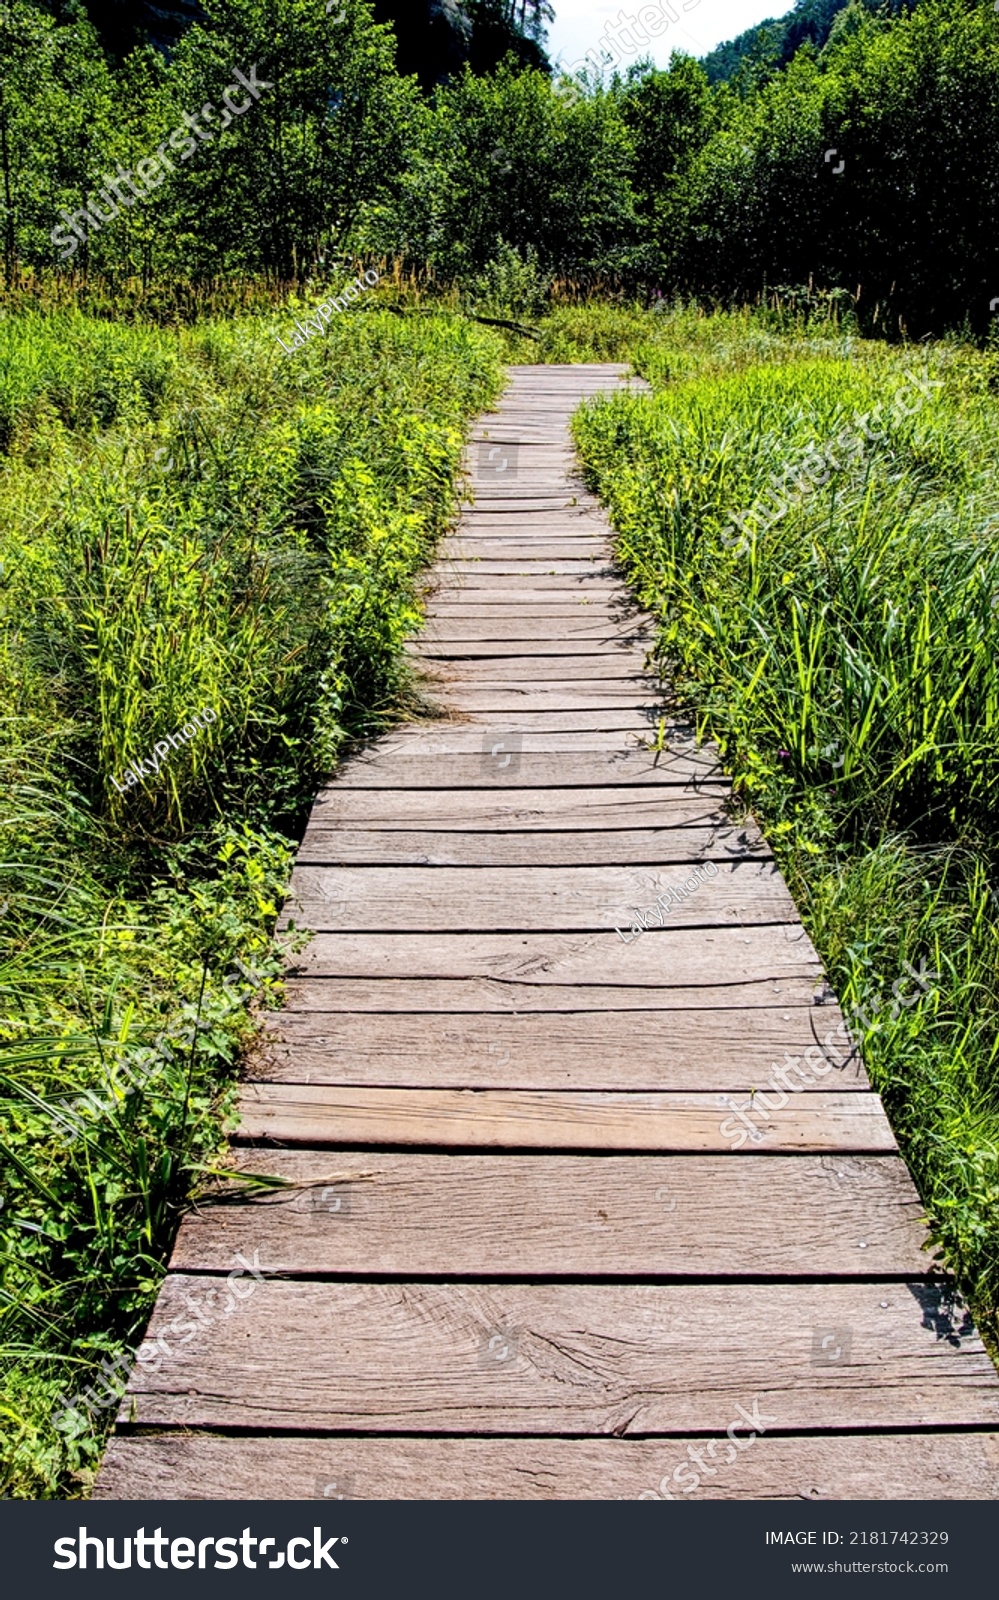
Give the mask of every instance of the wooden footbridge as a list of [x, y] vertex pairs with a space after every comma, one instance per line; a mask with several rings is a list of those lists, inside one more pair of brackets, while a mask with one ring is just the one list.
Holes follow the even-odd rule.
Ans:
[[[621, 367], [515, 367], [499, 411], [482, 419], [469, 446], [476, 501], [442, 551], [419, 650], [440, 719], [406, 726], [347, 763], [314, 804], [285, 914], [316, 933], [287, 982], [287, 1009], [272, 1018], [245, 1085], [234, 1160], [294, 1185], [263, 1197], [205, 1204], [186, 1218], [95, 1490], [100, 1498], [993, 1498], [999, 1490], [999, 1379], [974, 1329], [926, 1249], [918, 1199], [862, 1065], [841, 1047], [830, 1070], [823, 1042], [842, 1020], [788, 892], [757, 829], [730, 819], [729, 786], [713, 754], [675, 725], [653, 752], [660, 690], [643, 667], [650, 636], [612, 565], [602, 508], [573, 478], [567, 419], [582, 398], [620, 387]], [[807, 1053], [825, 1068], [797, 1093], [769, 1090], [776, 1069]], [[663, 926], [632, 934], [634, 910], [661, 897]]]

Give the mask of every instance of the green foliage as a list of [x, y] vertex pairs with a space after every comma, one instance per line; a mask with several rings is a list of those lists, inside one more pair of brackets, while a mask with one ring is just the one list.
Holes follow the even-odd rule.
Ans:
[[996, 407], [989, 360], [942, 346], [898, 354], [831, 330], [790, 337], [746, 316], [702, 317], [685, 310], [646, 320], [646, 340], [635, 345], [637, 366], [660, 387], [653, 399], [625, 397], [591, 404], [578, 419], [577, 435], [590, 475], [611, 508], [620, 555], [642, 600], [661, 620], [658, 647], [682, 699], [721, 748], [738, 790], [764, 824], [838, 992], [847, 1003], [889, 993], [907, 960], [940, 974], [922, 1003], [894, 1021], [876, 1015], [865, 1042], [867, 1060], [921, 1188], [936, 1236], [987, 1327], [996, 1332], [999, 1301], [999, 1004], [999, 905], [995, 893], [999, 694], [999, 566], [994, 529]]
[[371, 246], [389, 253], [398, 249], [410, 265], [429, 266], [441, 279], [458, 279], [481, 272], [504, 247], [536, 258], [542, 270], [554, 274], [613, 270], [624, 263], [637, 236], [630, 180], [631, 142], [615, 98], [600, 93], [573, 104], [556, 96], [546, 75], [504, 66], [490, 79], [467, 73], [439, 89], [433, 109], [421, 119], [398, 203], [371, 222]]
[[[0, 1492], [31, 1497], [85, 1488], [110, 1412], [97, 1413], [92, 1427], [57, 1428], [53, 1414], [94, 1380], [99, 1362], [131, 1349], [144, 1326], [180, 1211], [219, 1159], [237, 1053], [250, 1034], [247, 1004], [270, 1002], [282, 963], [269, 938], [288, 877], [298, 822], [349, 733], [377, 729], [411, 697], [400, 644], [419, 619], [418, 578], [455, 506], [465, 418], [489, 405], [499, 386], [498, 339], [456, 315], [398, 316], [367, 310], [339, 314], [324, 337], [286, 356], [276, 341], [307, 308], [295, 300], [263, 318], [209, 322], [181, 332], [111, 325], [79, 315], [23, 313], [0, 321], [4, 453], [0, 458], [0, 770], [0, 956], [4, 1001], [0, 1024], [0, 1403], [4, 1416]], [[206, 706], [218, 715], [124, 795], [112, 782]], [[250, 962], [258, 988], [233, 979], [234, 961]]]
[[819, 60], [805, 47], [788, 67], [743, 101], [731, 99], [726, 117], [690, 168], [681, 218], [679, 214], [669, 277], [682, 285], [735, 297], [754, 295], [773, 283], [837, 285], [855, 292], [868, 328], [897, 334], [900, 320], [912, 336], [969, 325], [980, 335], [989, 327], [989, 302], [996, 292], [995, 236], [999, 187], [980, 155], [999, 138], [999, 29], [994, 11], [964, 0], [927, 0], [913, 12], [888, 21], [865, 17], [828, 46]]

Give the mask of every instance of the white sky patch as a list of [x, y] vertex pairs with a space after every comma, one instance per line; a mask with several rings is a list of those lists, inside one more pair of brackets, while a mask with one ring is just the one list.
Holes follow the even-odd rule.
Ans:
[[[707, 54], [717, 45], [770, 18], [783, 17], [792, 7], [791, 0], [700, 0], [691, 11], [683, 12], [683, 0], [671, 0], [672, 9], [678, 13], [680, 19], [623, 63], [625, 67], [643, 56], [650, 56], [658, 66], [667, 67], [673, 51], [678, 50], [699, 57]], [[548, 29], [548, 49], [551, 60], [565, 67], [582, 58], [588, 49], [595, 47], [607, 24], [618, 19], [622, 12], [636, 19], [643, 0], [560, 0], [553, 0], [557, 20]]]

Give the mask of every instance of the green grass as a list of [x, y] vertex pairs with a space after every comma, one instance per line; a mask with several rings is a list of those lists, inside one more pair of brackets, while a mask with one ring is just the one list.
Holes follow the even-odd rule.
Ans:
[[[565, 312], [547, 337], [554, 348], [630, 351], [656, 395], [591, 403], [577, 418], [576, 434], [590, 478], [610, 506], [620, 557], [641, 600], [659, 619], [657, 653], [669, 665], [677, 700], [696, 709], [701, 731], [718, 742], [740, 799], [760, 817], [842, 1002], [865, 1010], [864, 1053], [921, 1192], [936, 1243], [955, 1271], [987, 1338], [999, 1332], [999, 905], [995, 898], [999, 764], [999, 547], [996, 540], [995, 357], [950, 345], [890, 350], [821, 324], [790, 326], [747, 312], [707, 317], [683, 307], [665, 315], [596, 310], [589, 347], [586, 309]], [[919, 1003], [891, 1018], [891, 986], [922, 961], [938, 975]], [[803, 487], [782, 516], [772, 517], [774, 487], [791, 466]], [[908, 373], [940, 382], [917, 406]], [[863, 415], [880, 437], [870, 442], [857, 427]], [[816, 457], [838, 438], [835, 465]]]
[[[399, 647], [419, 618], [416, 581], [455, 508], [464, 423], [498, 392], [500, 341], [490, 332], [444, 310], [403, 320], [380, 309], [337, 317], [326, 337], [287, 357], [274, 340], [300, 308], [174, 330], [23, 310], [0, 320], [0, 764], [0, 961], [4, 997], [0, 1026], [0, 1493], [28, 1497], [85, 1492], [111, 1412], [82, 1427], [56, 1427], [53, 1415], [95, 1379], [101, 1361], [133, 1348], [143, 1330], [178, 1219], [192, 1192], [221, 1161], [239, 1050], [253, 1029], [247, 1002], [233, 1007], [223, 986], [238, 959], [260, 975], [253, 1006], [276, 1003], [281, 962], [270, 938], [306, 807], [349, 736], [382, 728], [410, 694]], [[159, 774], [121, 793], [112, 782], [205, 707], [218, 719], [171, 754]], [[64, 1101], [71, 1104], [79, 1137], [66, 1138]]]

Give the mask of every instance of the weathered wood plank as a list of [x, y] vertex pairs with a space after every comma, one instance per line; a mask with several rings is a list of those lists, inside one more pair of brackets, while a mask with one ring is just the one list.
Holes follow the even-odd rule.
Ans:
[[[768, 1432], [827, 1428], [832, 1416], [839, 1430], [999, 1426], [999, 1379], [965, 1312], [946, 1288], [917, 1283], [758, 1284], [751, 1293], [733, 1294], [731, 1285], [608, 1285], [259, 1282], [236, 1314], [221, 1318], [199, 1338], [189, 1302], [220, 1291], [219, 1278], [181, 1274], [166, 1278], [146, 1340], [164, 1337], [170, 1356], [135, 1369], [121, 1409], [121, 1423], [178, 1427], [419, 1432], [647, 1435], [698, 1430], [718, 1435], [755, 1403]], [[822, 1363], [820, 1339], [829, 1333], [850, 1335], [842, 1362]], [[281, 1266], [262, 1234], [259, 1260], [266, 1271]]]
[[[248, 1063], [249, 1076], [278, 1082], [365, 1086], [632, 1091], [681, 1091], [736, 1095], [742, 1106], [752, 1090], [767, 1089], [776, 1072], [800, 1059], [843, 1020], [837, 1009], [790, 1002], [780, 1007], [754, 1004], [741, 1009], [736, 1024], [730, 1008], [656, 1010], [509, 1012], [379, 1013], [287, 1009], [268, 1016], [262, 1036]], [[868, 1087], [859, 1053], [838, 1052], [835, 1034], [829, 1057], [844, 1064], [823, 1077], [795, 1075], [803, 1093], [861, 1091]]]
[[442, 562], [521, 561], [525, 560], [546, 561], [578, 560], [605, 563], [608, 556], [606, 540], [566, 536], [555, 540], [536, 538], [470, 535], [463, 532], [452, 539], [443, 540], [439, 550], [439, 557]]
[[[372, 1088], [279, 1084], [259, 1081], [243, 1087], [237, 1138], [313, 1145], [411, 1145], [433, 1147], [558, 1150], [728, 1152], [743, 1148], [756, 1154], [775, 1152], [893, 1152], [897, 1148], [879, 1097], [871, 1093], [825, 1091], [794, 1095], [778, 1088], [754, 1099], [741, 1118], [729, 1096], [672, 1091], [627, 1093], [506, 1090]], [[724, 1186], [726, 1194], [738, 1189], [738, 1179], [730, 1177]]]
[[579, 584], [573, 579], [557, 588], [552, 582], [532, 588], [528, 585], [508, 589], [497, 581], [482, 586], [454, 585], [431, 587], [424, 592], [424, 604], [429, 614], [478, 616], [488, 613], [513, 617], [515, 608], [525, 617], [594, 615], [599, 612], [640, 623], [643, 618], [619, 587], [612, 584]]
[[[686, 1435], [645, 1439], [310, 1438], [177, 1436], [119, 1437], [112, 1439], [92, 1498], [151, 1500], [311, 1500], [509, 1500], [554, 1501], [658, 1498], [661, 1480], [674, 1498], [764, 1501], [915, 1501], [994, 1500], [999, 1471], [999, 1432], [757, 1436], [749, 1450], [747, 1430], [735, 1434], [743, 1450], [730, 1449], [727, 1438], [703, 1441], [707, 1473], [692, 1470]], [[682, 1487], [672, 1475], [684, 1464]]]
[[547, 578], [562, 576], [579, 580], [593, 577], [598, 579], [615, 576], [615, 570], [605, 555], [599, 555], [590, 559], [546, 558], [474, 559], [453, 558], [440, 564], [441, 577], [453, 575], [459, 578], [499, 576], [504, 578], [519, 577], [530, 579], [532, 586]]
[[496, 932], [539, 929], [618, 929], [627, 934], [641, 908], [651, 908], [661, 895], [668, 902], [646, 918], [652, 927], [719, 927], [794, 922], [795, 905], [773, 860], [713, 861], [714, 873], [698, 878], [691, 863], [640, 869], [615, 867], [331, 867], [296, 865], [281, 919], [318, 930], [382, 932]]
[[[621, 743], [643, 746], [656, 738], [657, 727], [663, 718], [663, 707], [642, 705], [634, 707], [601, 706], [582, 710], [538, 711], [518, 706], [516, 730], [525, 735], [532, 732], [554, 735], [565, 732], [618, 730], [627, 737]], [[497, 727], [509, 729], [511, 724], [505, 712], [479, 711], [463, 711], [448, 705], [434, 720], [436, 727], [480, 728], [483, 735]]]
[[654, 704], [664, 691], [655, 673], [646, 668], [646, 652], [640, 648], [576, 652], [566, 655], [522, 654], [514, 656], [486, 654], [466, 659], [452, 659], [448, 651], [429, 642], [425, 649], [411, 651], [408, 657], [423, 686], [440, 687], [448, 691], [504, 690], [519, 695], [532, 692], [638, 696]]
[[[243, 1172], [279, 1177], [296, 1186], [248, 1199], [231, 1186], [221, 1205], [207, 1200], [184, 1219], [169, 1263], [173, 1271], [229, 1272], [235, 1250], [252, 1255], [263, 1231], [279, 1236], [283, 1271], [300, 1276], [335, 1274], [420, 1276], [671, 1278], [865, 1277], [919, 1278], [931, 1274], [919, 1202], [900, 1156], [781, 1156], [732, 1163], [725, 1157], [440, 1156], [354, 1151], [241, 1150], [234, 1164]], [[845, 1097], [863, 1107], [874, 1095]]]
[[[731, 968], [712, 982], [666, 985], [662, 983], [637, 984], [536, 982], [485, 976], [461, 978], [382, 977], [370, 974], [341, 978], [325, 974], [285, 980], [288, 1007], [290, 1012], [333, 1014], [453, 1013], [457, 1015], [494, 1015], [626, 1012], [646, 1012], [658, 1017], [661, 1028], [670, 1028], [674, 1011], [719, 1010], [730, 1028], [737, 1025], [735, 1015], [751, 1008], [774, 1006], [809, 1008], [816, 1003], [817, 974], [760, 975], [733, 979]], [[823, 1029], [830, 1031], [823, 1015]]]
[[764, 840], [732, 827], [619, 829], [507, 832], [495, 820], [488, 829], [436, 832], [387, 827], [382, 829], [310, 828], [303, 839], [297, 857], [299, 865], [349, 866], [496, 867], [576, 867], [582, 859], [590, 866], [654, 865], [721, 859], [770, 858]]
[[[508, 664], [513, 663], [527, 675], [532, 667], [564, 660], [589, 664], [601, 676], [610, 676], [615, 665], [620, 673], [644, 673], [648, 641], [640, 641], [633, 635], [622, 633], [615, 636], [608, 629], [603, 635], [580, 632], [560, 640], [489, 638], [489, 630], [478, 624], [478, 634], [459, 639], [450, 632], [431, 627], [425, 630], [418, 640], [407, 643], [406, 654], [416, 661], [501, 663], [504, 673]], [[607, 663], [606, 675], [601, 669], [601, 663]]]
[[304, 951], [293, 959], [293, 972], [301, 977], [412, 978], [491, 978], [527, 987], [533, 985], [650, 987], [655, 990], [758, 983], [772, 985], [802, 977], [818, 984], [822, 972], [816, 951], [799, 923], [738, 928], [706, 928], [693, 940], [684, 928], [653, 929], [628, 944], [614, 932], [476, 933], [317, 933]]
[[620, 580], [588, 571], [563, 574], [530, 571], [510, 574], [492, 574], [481, 571], [481, 563], [467, 562], [462, 572], [456, 572], [453, 565], [446, 570], [433, 570], [427, 576], [428, 593], [439, 596], [445, 584], [447, 594], [464, 603], [470, 603], [477, 598], [484, 601], [517, 604], [522, 597], [541, 604], [549, 597], [565, 602], [588, 599], [594, 602], [623, 598]]
[[661, 705], [650, 692], [622, 692], [610, 681], [606, 685], [558, 684], [535, 690], [528, 685], [488, 686], [464, 686], [456, 681], [443, 687], [437, 697], [446, 700], [446, 710], [476, 714], [498, 712], [506, 718], [534, 712], [544, 713], [550, 718], [560, 718], [571, 713], [604, 709], [627, 710], [655, 714]]
[[[379, 759], [382, 754], [455, 755], [488, 753], [500, 733], [497, 722], [453, 721], [411, 722], [380, 738], [377, 745], [357, 746], [356, 756]], [[558, 732], [535, 724], [526, 730], [514, 729], [521, 741], [519, 752], [523, 755], [544, 753], [548, 755], [600, 751], [604, 765], [611, 761], [610, 751], [620, 759], [626, 759], [628, 750], [647, 751], [652, 762], [656, 729], [638, 723], [628, 732], [620, 729], [588, 728]], [[696, 752], [698, 748], [688, 739], [682, 739], [682, 730], [666, 728], [667, 749], [659, 759], [660, 767], [670, 754]], [[338, 770], [332, 781], [334, 789], [339, 782], [339, 773], [349, 771], [351, 757]], [[708, 747], [702, 747], [712, 759], [715, 753]], [[598, 770], [596, 787], [604, 781]]]
[[[673, 792], [690, 786], [691, 796], [706, 795], [710, 804], [731, 791], [710, 749], [666, 750], [660, 756], [636, 743], [615, 751], [535, 752], [518, 745], [519, 724], [515, 720], [506, 726], [481, 727], [479, 752], [457, 750], [444, 756], [394, 748], [369, 750], [348, 761], [337, 772], [331, 786], [319, 792], [322, 807], [347, 791], [391, 789], [397, 796], [396, 815], [416, 804], [419, 791], [501, 789], [507, 797], [505, 804], [518, 801], [531, 810], [562, 804], [558, 796], [572, 790], [581, 806], [671, 803]], [[648, 812], [632, 814], [635, 823], [648, 820]]]
[[519, 617], [510, 613], [505, 616], [492, 610], [488, 617], [430, 617], [418, 641], [409, 641], [410, 647], [426, 652], [427, 645], [487, 647], [492, 644], [496, 654], [586, 654], [592, 652], [650, 645], [652, 634], [622, 623], [610, 615], [591, 617], [585, 610], [581, 616], [565, 616], [557, 620]]
[[662, 689], [655, 676], [644, 668], [645, 650], [587, 652], [553, 656], [543, 655], [488, 656], [449, 661], [449, 654], [430, 642], [412, 660], [422, 665], [422, 675], [433, 685], [439, 684], [446, 689], [471, 687], [510, 688], [519, 693], [566, 687], [571, 693], [588, 692], [634, 694], [653, 700], [661, 694]]

